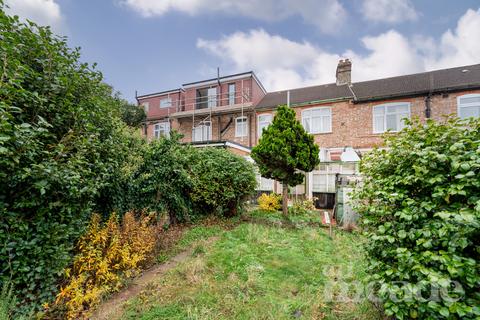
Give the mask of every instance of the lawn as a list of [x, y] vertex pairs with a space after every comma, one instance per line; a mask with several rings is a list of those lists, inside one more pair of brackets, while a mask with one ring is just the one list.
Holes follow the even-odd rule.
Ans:
[[[360, 235], [336, 230], [333, 240], [329, 238], [327, 229], [312, 225], [316, 216], [295, 217], [289, 225], [282, 225], [279, 215], [268, 215], [262, 220], [262, 213], [254, 212], [247, 221], [228, 231], [216, 228], [210, 235], [216, 234], [219, 238], [213, 242], [205, 239], [194, 242], [191, 256], [166, 274], [151, 284], [138, 296], [127, 302], [122, 318], [127, 319], [328, 319], [378, 319], [378, 315], [372, 305], [363, 298], [350, 301], [355, 296], [357, 285], [365, 275]], [[268, 223], [256, 223], [263, 220]]]

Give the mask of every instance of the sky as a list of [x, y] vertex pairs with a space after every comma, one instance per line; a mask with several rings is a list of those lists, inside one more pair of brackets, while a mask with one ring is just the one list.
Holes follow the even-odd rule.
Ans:
[[458, 66], [480, 63], [480, 0], [231, 0], [5, 0], [8, 12], [44, 25], [50, 25], [56, 34], [67, 36], [69, 45], [81, 48], [83, 62], [97, 63], [105, 78], [126, 100], [135, 101], [135, 93], [144, 94], [177, 88], [186, 83], [216, 77], [218, 66], [222, 75], [253, 70], [268, 91], [273, 91], [334, 82], [338, 59], [349, 58], [352, 62], [352, 81], [368, 80]]

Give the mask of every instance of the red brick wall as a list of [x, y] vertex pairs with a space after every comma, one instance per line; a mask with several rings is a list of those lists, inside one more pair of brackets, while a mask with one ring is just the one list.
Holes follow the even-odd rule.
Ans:
[[[381, 134], [373, 134], [373, 106], [391, 102], [409, 102], [411, 117], [418, 117], [421, 121], [425, 121], [425, 96], [410, 98], [385, 100], [373, 102], [355, 104], [350, 101], [346, 101], [331, 103], [327, 103], [304, 106], [294, 107], [297, 115], [297, 119], [301, 121], [301, 115], [302, 111], [310, 108], [321, 107], [331, 107], [332, 113], [332, 133], [315, 134], [315, 141], [322, 147], [329, 148], [351, 146], [355, 148], [369, 148], [382, 143]], [[451, 93], [447, 95], [434, 95], [431, 99], [431, 118], [435, 120], [442, 120], [444, 115], [453, 114], [457, 114], [457, 97], [461, 95], [473, 93], [480, 93], [480, 89], [455, 93]], [[258, 131], [256, 125], [252, 129], [257, 141], [258, 141]], [[269, 113], [274, 115], [274, 111], [257, 112], [255, 119], [260, 114]]]
[[[178, 92], [176, 93], [162, 95], [144, 98], [139, 98], [138, 101], [141, 106], [144, 102], [149, 102], [149, 109], [147, 115], [147, 120], [152, 119], [158, 119], [169, 116], [171, 114], [177, 112], [177, 106], [180, 102], [182, 98], [182, 92]], [[170, 97], [172, 101], [172, 107], [168, 108], [160, 108], [160, 100], [164, 99]]]

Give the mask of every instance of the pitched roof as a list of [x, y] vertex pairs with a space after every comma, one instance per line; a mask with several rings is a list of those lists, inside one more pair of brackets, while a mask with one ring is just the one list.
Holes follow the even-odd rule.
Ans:
[[[335, 83], [323, 85], [300, 88], [290, 90], [290, 101], [292, 105], [318, 101], [324, 101], [340, 99], [350, 99], [354, 98], [353, 93], [355, 94], [355, 101], [365, 101], [425, 94], [439, 92], [443, 92], [463, 89], [480, 88], [480, 64], [438, 70], [427, 72], [394, 77], [352, 83], [350, 91], [347, 85], [337, 86]], [[274, 107], [280, 104], [286, 104], [287, 100], [287, 90], [268, 93], [259, 103], [257, 108], [265, 108]]]
[[463, 89], [476, 88], [480, 87], [480, 64], [465, 66], [408, 75], [368, 81], [358, 82], [353, 84], [352, 88], [356, 95], [358, 100], [368, 100], [392, 97], [397, 97], [409, 95], [414, 95], [448, 91]]
[[347, 85], [338, 86], [334, 83], [322, 85], [279, 91], [267, 93], [259, 103], [256, 108], [262, 108], [275, 107], [275, 106], [287, 103], [287, 92], [290, 91], [290, 102], [292, 105], [316, 101], [325, 101], [346, 98], [354, 98]]

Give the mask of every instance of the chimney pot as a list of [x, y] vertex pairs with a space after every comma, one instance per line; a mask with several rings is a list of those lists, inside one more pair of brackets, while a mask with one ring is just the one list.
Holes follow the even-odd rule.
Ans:
[[351, 82], [351, 73], [352, 65], [351, 61], [347, 58], [344, 60], [340, 59], [336, 70], [336, 83], [337, 85], [341, 85], [350, 84]]

